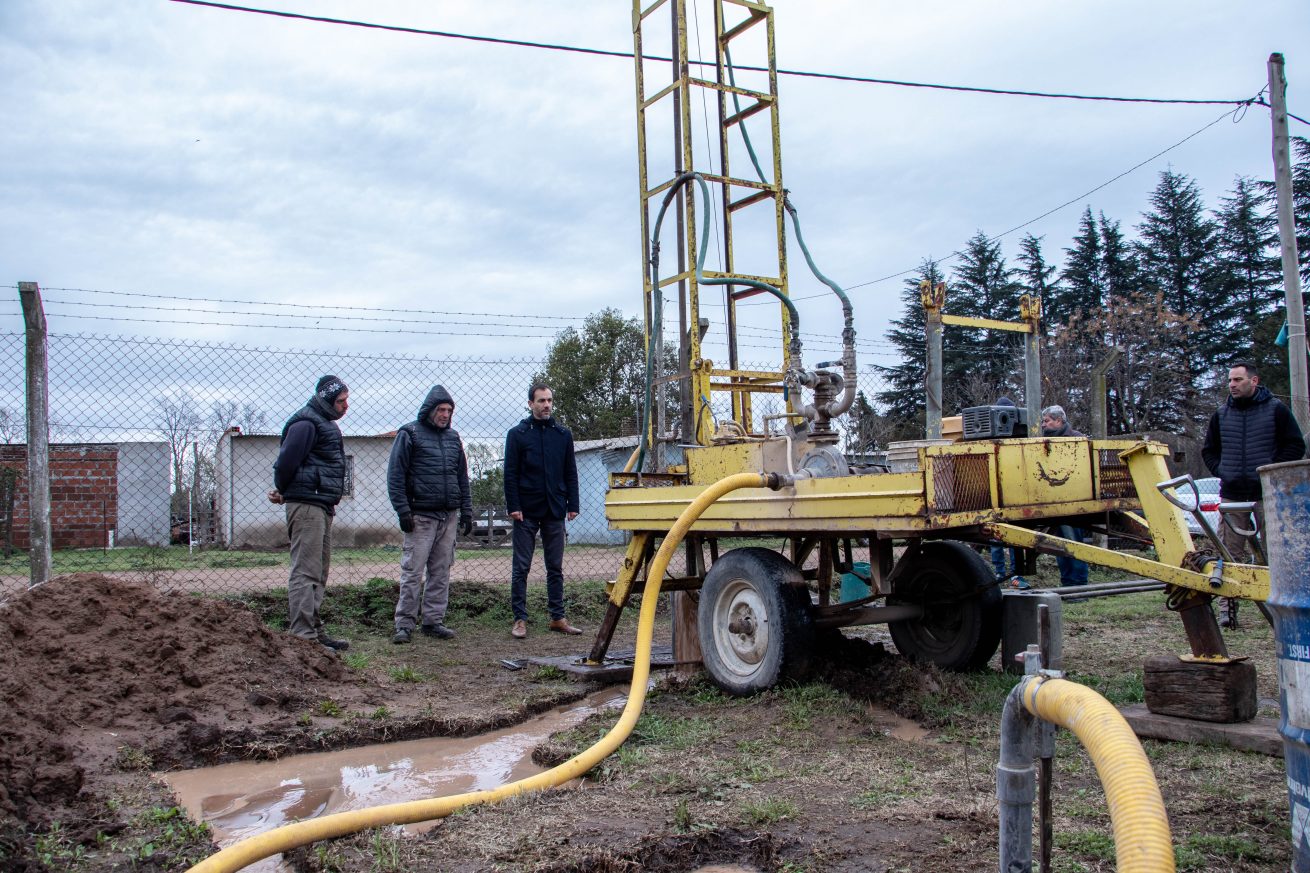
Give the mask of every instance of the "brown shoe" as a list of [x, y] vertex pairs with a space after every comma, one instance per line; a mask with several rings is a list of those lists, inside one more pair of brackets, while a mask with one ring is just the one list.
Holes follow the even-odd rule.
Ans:
[[583, 631], [571, 625], [564, 617], [560, 619], [552, 620], [549, 624], [549, 630], [570, 635], [580, 635]]
[[527, 636], [526, 620], [516, 620], [513, 624], [511, 631], [512, 638], [523, 639]]

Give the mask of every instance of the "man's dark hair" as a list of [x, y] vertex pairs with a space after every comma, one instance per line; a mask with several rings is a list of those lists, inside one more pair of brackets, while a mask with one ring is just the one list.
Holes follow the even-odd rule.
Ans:
[[530, 386], [528, 396], [529, 402], [533, 402], [535, 399], [535, 394], [541, 390], [551, 390], [553, 395], [553, 390], [550, 385], [544, 382], [533, 382]]
[[1230, 369], [1241, 367], [1245, 369], [1248, 377], [1259, 378], [1259, 373], [1257, 367], [1251, 362], [1244, 360], [1238, 360], [1230, 362]]

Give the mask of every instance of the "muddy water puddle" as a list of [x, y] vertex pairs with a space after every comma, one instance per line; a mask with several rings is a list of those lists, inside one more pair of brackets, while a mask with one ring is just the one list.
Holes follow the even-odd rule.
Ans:
[[[599, 691], [578, 702], [546, 712], [513, 727], [466, 738], [429, 738], [292, 756], [273, 762], [243, 762], [159, 775], [193, 818], [210, 824], [215, 842], [222, 847], [290, 822], [379, 805], [491, 789], [544, 771], [531, 760], [532, 750], [554, 733], [569, 729], [600, 710], [621, 708], [626, 701], [626, 688], [618, 687]], [[279, 866], [271, 859], [250, 870], [276, 870]], [[434, 821], [405, 826], [415, 833], [433, 826]]]

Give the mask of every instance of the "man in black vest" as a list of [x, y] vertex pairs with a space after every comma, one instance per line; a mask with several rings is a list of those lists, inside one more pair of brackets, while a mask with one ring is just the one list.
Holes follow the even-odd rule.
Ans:
[[[1257, 525], [1263, 531], [1264, 519], [1261, 482], [1256, 471], [1261, 465], [1301, 459], [1305, 453], [1305, 443], [1299, 426], [1289, 409], [1262, 386], [1255, 366], [1245, 360], [1232, 363], [1228, 376], [1229, 397], [1211, 417], [1202, 450], [1203, 460], [1212, 474], [1220, 479], [1220, 498], [1228, 502], [1254, 502]], [[1246, 561], [1248, 546], [1246, 539], [1221, 522], [1220, 538], [1235, 560]], [[1237, 627], [1237, 600], [1225, 599], [1220, 624], [1224, 627]]]
[[274, 464], [274, 489], [268, 493], [269, 502], [284, 506], [290, 545], [291, 565], [288, 590], [291, 635], [317, 641], [333, 651], [349, 649], [349, 642], [327, 636], [318, 613], [324, 596], [331, 555], [331, 529], [335, 508], [345, 492], [347, 468], [342, 435], [337, 422], [348, 410], [348, 388], [337, 376], [327, 375], [318, 380], [314, 395], [304, 407], [291, 416], [283, 428], [278, 458]]
[[399, 596], [395, 612], [393, 644], [409, 643], [417, 622], [422, 634], [446, 640], [455, 634], [443, 624], [449, 598], [449, 572], [454, 559], [457, 519], [460, 531], [466, 536], [472, 532], [472, 505], [466, 458], [460, 435], [450, 426], [455, 406], [452, 396], [441, 384], [431, 387], [414, 421], [399, 428], [389, 458], [387, 478], [389, 496], [404, 535], [403, 539]]
[[572, 433], [553, 419], [553, 390], [548, 386], [538, 383], [529, 388], [529, 407], [531, 414], [507, 433], [504, 462], [504, 487], [507, 509], [514, 522], [512, 535], [513, 553], [511, 584], [511, 603], [515, 619], [510, 633], [517, 639], [526, 638], [528, 618], [526, 588], [536, 537], [540, 532], [547, 575], [549, 630], [567, 634], [581, 634], [565, 617], [562, 564], [565, 535], [565, 519], [572, 521], [579, 513], [579, 488]]

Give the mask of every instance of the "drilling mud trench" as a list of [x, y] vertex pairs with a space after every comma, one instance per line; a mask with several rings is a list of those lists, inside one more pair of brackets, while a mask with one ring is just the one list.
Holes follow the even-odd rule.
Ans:
[[[227, 762], [287, 761], [292, 755], [435, 737], [475, 738], [596, 694], [598, 686], [572, 682], [553, 668], [506, 669], [501, 661], [584, 652], [592, 639], [545, 633], [542, 590], [530, 591], [534, 621], [526, 642], [509, 638], [505, 585], [455, 584], [449, 620], [458, 637], [394, 647], [388, 640], [395, 585], [384, 580], [330, 590], [324, 614], [334, 632], [353, 641], [344, 659], [277, 629], [286, 607], [278, 594], [254, 594], [239, 602], [170, 593], [102, 575], [65, 576], [9, 600], [0, 613], [0, 870], [184, 870], [213, 851], [210, 832], [183, 812], [163, 776]], [[724, 696], [701, 678], [679, 681], [660, 675], [633, 736], [578, 787], [461, 812], [417, 836], [394, 829], [372, 831], [295, 850], [282, 861], [288, 870], [685, 871], [718, 865], [751, 871], [988, 870], [996, 866], [994, 776], [999, 706], [1012, 681], [995, 673], [960, 677], [912, 667], [883, 644], [886, 635], [871, 629], [861, 636], [827, 636], [810, 679], [743, 700]], [[1147, 743], [1171, 816], [1181, 870], [1276, 870], [1288, 865], [1286, 800], [1281, 761], [1223, 750]], [[1080, 681], [1129, 684], [1145, 653], [1170, 650], [1174, 621], [1150, 595], [1133, 595], [1134, 608], [1093, 603], [1067, 618], [1066, 660], [1096, 669]], [[1108, 817], [1096, 775], [1075, 741], [1065, 735], [1056, 752], [1057, 870], [1113, 870]], [[531, 756], [540, 767], [562, 762], [608, 732], [617, 715], [606, 709], [537, 745]], [[569, 586], [570, 619], [593, 632], [604, 607], [600, 586]], [[1272, 650], [1267, 630], [1252, 624], [1234, 644], [1252, 652]], [[634, 609], [615, 635], [614, 651], [632, 647]], [[1262, 697], [1277, 696], [1271, 661], [1259, 664]], [[668, 618], [661, 612], [655, 643], [668, 643]]]

